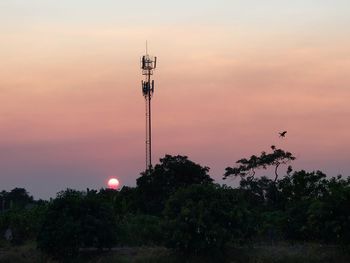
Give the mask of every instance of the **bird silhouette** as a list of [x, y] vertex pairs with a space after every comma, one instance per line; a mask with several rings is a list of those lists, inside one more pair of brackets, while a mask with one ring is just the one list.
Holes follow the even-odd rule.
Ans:
[[286, 135], [287, 131], [282, 131], [284, 132], [279, 132], [279, 136], [280, 138], [284, 138]]

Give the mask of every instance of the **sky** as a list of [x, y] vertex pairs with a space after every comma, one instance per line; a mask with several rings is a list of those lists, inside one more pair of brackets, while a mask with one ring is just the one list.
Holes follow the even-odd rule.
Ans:
[[[211, 168], [210, 174], [219, 184], [226, 167], [234, 165], [236, 160], [268, 150], [272, 144], [292, 152], [297, 158], [294, 169], [321, 170], [332, 176], [350, 174], [350, 1], [340, 0], [246, 0], [158, 1], [72, 0], [0, 0], [0, 190], [10, 190], [15, 187], [24, 187], [36, 198], [48, 198], [69, 187], [80, 190], [105, 188], [108, 178], [117, 177], [122, 185], [135, 186], [136, 180], [145, 167], [145, 104], [141, 89], [140, 57], [145, 53], [145, 43], [147, 39], [149, 53], [158, 57], [157, 69], [154, 76], [155, 92], [152, 101], [153, 125], [153, 164], [166, 154], [185, 155], [195, 162]], [[278, 132], [288, 130], [286, 139], [278, 139]], [[228, 184], [235, 184], [235, 180], [228, 180]]]

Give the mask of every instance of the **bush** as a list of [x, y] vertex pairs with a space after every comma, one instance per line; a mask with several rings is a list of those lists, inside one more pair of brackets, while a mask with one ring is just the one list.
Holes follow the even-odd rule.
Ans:
[[32, 207], [25, 209], [13, 209], [0, 213], [0, 231], [2, 236], [8, 228], [12, 233], [12, 238], [11, 242], [15, 245], [19, 245], [28, 240], [35, 239], [40, 226], [43, 215], [46, 210], [46, 205], [33, 205]]
[[124, 217], [121, 221], [119, 225], [119, 236], [118, 240], [120, 244], [124, 245], [133, 246], [142, 246], [146, 245], [148, 246], [161, 245], [163, 240], [163, 235], [161, 227], [161, 218], [155, 216], [140, 214], [136, 215], [129, 215]]
[[160, 159], [160, 164], [155, 165], [154, 169], [151, 169], [142, 174], [142, 176], [137, 179], [137, 187], [139, 198], [139, 206], [143, 212], [154, 215], [160, 215], [164, 209], [165, 204], [169, 197], [179, 189], [192, 185], [211, 184], [213, 180], [208, 174], [209, 168], [200, 165], [189, 160], [187, 156], [176, 156], [166, 155], [164, 158]]
[[58, 194], [57, 198], [50, 203], [37, 239], [38, 247], [48, 254], [57, 258], [73, 258], [78, 255], [79, 248], [90, 247], [101, 248], [105, 247], [109, 248], [115, 243], [116, 233], [116, 221], [113, 214], [113, 209], [111, 204], [98, 199], [96, 192], [84, 193], [72, 190], [67, 190]]
[[168, 200], [164, 213], [165, 221], [164, 226], [166, 238], [167, 246], [189, 254], [201, 254], [206, 251], [222, 250], [228, 242], [233, 238], [238, 238], [242, 236], [241, 229], [247, 215], [247, 212], [244, 207], [238, 205], [237, 201], [237, 197], [234, 190], [228, 188], [211, 185], [196, 185], [178, 191]]

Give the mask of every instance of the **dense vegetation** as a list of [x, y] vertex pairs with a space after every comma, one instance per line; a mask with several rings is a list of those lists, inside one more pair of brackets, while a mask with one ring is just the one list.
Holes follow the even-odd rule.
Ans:
[[[184, 156], [173, 156], [167, 155], [153, 168], [142, 173], [138, 179], [136, 187], [124, 187], [118, 191], [108, 189], [80, 191], [68, 189], [57, 194], [56, 198], [49, 201], [35, 201], [24, 189], [16, 188], [9, 192], [3, 190], [0, 194], [1, 207], [0, 222], [1, 239], [7, 238], [15, 246], [29, 240], [36, 240], [38, 249], [53, 258], [67, 260], [78, 256], [80, 252], [92, 248], [101, 250], [106, 248], [130, 246], [165, 246], [179, 253], [189, 255], [216, 255], [224, 252], [227, 247], [235, 247], [260, 242], [314, 242], [347, 247], [350, 243], [350, 177], [328, 177], [322, 172], [293, 171], [289, 166], [286, 174], [279, 176], [278, 169], [279, 165], [290, 164], [295, 158], [292, 154], [272, 146], [272, 152], [237, 160], [237, 166], [226, 168], [225, 178], [240, 177], [240, 184], [236, 187], [221, 186], [213, 182], [209, 175], [209, 169], [193, 162]], [[256, 169], [266, 169], [274, 166], [272, 178], [256, 176]]]

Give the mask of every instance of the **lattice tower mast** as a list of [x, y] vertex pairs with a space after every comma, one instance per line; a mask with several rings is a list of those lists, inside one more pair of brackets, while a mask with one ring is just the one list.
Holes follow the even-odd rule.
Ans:
[[148, 55], [147, 44], [146, 45], [146, 55], [142, 56], [141, 60], [141, 64], [142, 74], [145, 78], [142, 82], [142, 92], [145, 99], [146, 105], [146, 142], [145, 140], [146, 146], [146, 170], [152, 169], [152, 140], [151, 113], [151, 101], [154, 91], [154, 80], [151, 80], [151, 76], [152, 76], [156, 67], [157, 57], [153, 57]]

